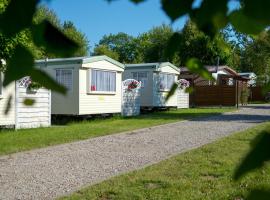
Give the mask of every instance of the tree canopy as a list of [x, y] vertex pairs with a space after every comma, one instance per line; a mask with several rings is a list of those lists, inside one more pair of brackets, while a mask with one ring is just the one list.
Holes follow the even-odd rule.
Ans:
[[136, 45], [135, 41], [133, 37], [125, 33], [119, 32], [121, 33], [115, 34], [105, 35], [99, 42], [99, 44], [95, 47], [94, 51], [94, 55], [106, 54], [108, 56], [113, 56], [114, 58], [118, 58], [119, 61], [123, 63], [129, 63], [134, 61], [136, 55], [135, 54]]
[[106, 54], [106, 55], [115, 57], [121, 62], [127, 63], [150, 62], [164, 62], [169, 61], [178, 66], [183, 66], [189, 58], [194, 57], [198, 58], [203, 64], [210, 65], [216, 64], [218, 56], [220, 59], [220, 64], [227, 64], [229, 57], [229, 53], [223, 49], [218, 40], [221, 40], [224, 44], [225, 42], [223, 35], [219, 34], [217, 38], [213, 40], [202, 32], [198, 30], [195, 24], [188, 20], [182, 31], [177, 31], [181, 38], [176, 42], [177, 48], [172, 55], [167, 55], [167, 50], [169, 42], [175, 31], [171, 26], [164, 24], [160, 26], [154, 27], [150, 30], [135, 37], [122, 33], [105, 35], [96, 46], [94, 50], [94, 55]]

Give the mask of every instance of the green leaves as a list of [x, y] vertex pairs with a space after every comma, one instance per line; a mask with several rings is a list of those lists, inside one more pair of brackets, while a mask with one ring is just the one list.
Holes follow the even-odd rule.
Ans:
[[20, 45], [15, 48], [15, 51], [12, 57], [8, 60], [7, 64], [7, 68], [5, 74], [3, 85], [6, 86], [10, 83], [15, 80], [17, 80], [25, 76], [29, 75], [29, 74], [33, 68], [34, 63], [34, 59], [31, 53], [28, 49]]
[[33, 99], [26, 98], [25, 100], [24, 98], [23, 104], [27, 106], [32, 106], [35, 102], [35, 100]]
[[201, 5], [202, 6], [198, 9], [194, 9], [193, 13], [191, 17], [193, 21], [197, 24], [198, 28], [203, 31], [210, 36], [214, 36], [219, 30], [219, 29], [223, 28], [227, 25], [228, 21], [227, 16], [227, 0], [219, 0], [217, 4], [217, 0], [204, 0]]
[[[33, 24], [33, 19], [39, 0], [10, 0], [4, 11], [0, 16], [0, 32], [2, 37], [13, 41], [17, 41], [18, 35], [27, 31], [29, 40], [25, 45], [28, 47], [37, 46], [46, 51], [46, 54], [61, 57], [70, 57], [79, 49], [79, 45], [74, 41], [69, 38], [47, 20], [43, 20], [38, 24]], [[31, 78], [45, 87], [65, 94], [66, 89], [61, 86], [45, 73], [44, 72], [34, 68], [34, 57], [31, 51], [19, 42], [14, 42], [12, 49], [7, 56], [3, 56], [7, 61], [7, 65], [4, 77], [4, 86], [25, 76], [31, 76]]]
[[8, 98], [7, 105], [6, 104], [4, 113], [6, 116], [9, 112], [12, 105], [12, 102], [13, 98], [11, 94]]
[[270, 25], [270, 14], [269, 10], [270, 6], [270, 1], [268, 0], [255, 0], [257, 1], [251, 0], [243, 0], [243, 13], [250, 18], [251, 18], [259, 22]]
[[25, 76], [31, 76], [32, 80], [39, 83], [43, 86], [49, 89], [51, 89], [61, 93], [65, 93], [66, 89], [62, 86], [60, 85], [53, 79], [44, 72], [38, 69], [34, 69], [34, 59], [30, 51], [26, 48], [22, 46], [17, 46], [14, 54], [8, 62], [7, 65], [7, 69], [5, 73], [4, 86], [8, 85], [10, 83], [15, 80], [19, 80], [21, 78]]
[[49, 21], [46, 20], [37, 25], [33, 25], [32, 28], [33, 42], [39, 47], [43, 47], [49, 52], [61, 57], [61, 56], [65, 57], [69, 57], [70, 56], [79, 49], [79, 45], [75, 42], [62, 33], [62, 32], [52, 25]]
[[146, 0], [129, 0], [132, 2], [137, 4], [145, 1]]
[[32, 23], [32, 19], [34, 15], [36, 9], [37, 3], [38, 5], [39, 0], [10, 0], [10, 2], [7, 7], [5, 11], [0, 17], [0, 31], [7, 37], [11, 37], [13, 36], [22, 30], [29, 27]]
[[167, 46], [165, 50], [165, 56], [171, 59], [175, 53], [179, 50], [180, 44], [182, 40], [181, 34], [177, 32], [175, 32], [171, 37], [168, 42]]
[[263, 25], [257, 22], [253, 19], [248, 17], [244, 14], [242, 10], [238, 10], [232, 12], [229, 17], [232, 24], [239, 32], [243, 32], [249, 34], [257, 34], [261, 32], [265, 27], [265, 25]]
[[161, 0], [162, 8], [172, 21], [174, 21], [178, 18], [185, 15], [189, 15], [192, 21], [195, 22], [199, 29], [205, 33], [213, 38], [217, 33], [229, 23], [231, 23], [235, 28], [243, 33], [252, 34], [256, 34], [260, 32], [270, 25], [270, 11], [269, 13], [270, 1], [268, 0], [260, 0], [256, 1], [252, 0], [243, 0], [242, 5], [238, 11], [234, 11], [230, 14], [228, 11], [228, 4], [229, 0], [203, 0], [199, 8], [193, 8], [192, 5], [194, 1], [192, 0]]
[[214, 79], [211, 74], [202, 64], [197, 58], [192, 58], [188, 60], [186, 64], [187, 67], [190, 71], [191, 72], [195, 73], [206, 79], [210, 80], [214, 80]]
[[175, 82], [172, 86], [165, 99], [165, 101], [168, 101], [171, 96], [175, 93], [177, 88], [178, 88], [178, 86]]
[[236, 170], [234, 175], [234, 179], [238, 179], [248, 172], [255, 169], [259, 168], [263, 166], [265, 162], [270, 160], [270, 133], [266, 131], [263, 131], [262, 133], [257, 136], [253, 142], [252, 148], [250, 152], [248, 153], [239, 166]]
[[61, 85], [60, 85], [53, 79], [47, 74], [46, 73], [42, 71], [37, 69], [33, 69], [30, 74], [32, 80], [39, 83], [40, 84], [45, 87], [49, 89], [51, 89], [60, 93], [65, 94], [66, 92], [66, 88]]
[[162, 0], [162, 8], [165, 12], [171, 19], [173, 21], [182, 16], [190, 12], [192, 9], [193, 0]]
[[270, 195], [270, 191], [268, 190], [255, 190], [251, 191], [247, 198], [247, 200], [269, 200]]

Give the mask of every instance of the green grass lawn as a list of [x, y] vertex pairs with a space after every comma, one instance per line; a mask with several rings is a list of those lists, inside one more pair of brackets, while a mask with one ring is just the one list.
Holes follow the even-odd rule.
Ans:
[[252, 101], [248, 102], [248, 104], [269, 104], [270, 102], [264, 101]]
[[73, 123], [63, 126], [57, 126], [49, 128], [43, 128], [12, 131], [0, 131], [0, 155], [8, 154], [16, 152], [22, 151], [64, 143], [100, 136], [147, 127], [169, 123], [191, 118], [216, 114], [220, 114], [227, 111], [232, 111], [232, 108], [203, 108], [199, 109], [183, 109], [153, 113], [130, 118], [115, 117], [108, 119], [101, 119], [79, 122]]
[[268, 122], [243, 132], [235, 134], [211, 144], [206, 145], [200, 148], [184, 153], [143, 169], [113, 178], [109, 180], [77, 192], [70, 196], [62, 199], [74, 200], [77, 199], [83, 200], [87, 199], [92, 200], [96, 199], [101, 200], [120, 200], [124, 199], [128, 200], [149, 199], [155, 200], [160, 199], [181, 200], [191, 199], [189, 200], [200, 199], [211, 199], [216, 200], [223, 199], [244, 200], [249, 190], [257, 188], [270, 188], [270, 168], [265, 167], [249, 174], [239, 181], [235, 182], [232, 179], [232, 175], [237, 164], [249, 149], [250, 142], [260, 131], [267, 129], [270, 133], [270, 122]]

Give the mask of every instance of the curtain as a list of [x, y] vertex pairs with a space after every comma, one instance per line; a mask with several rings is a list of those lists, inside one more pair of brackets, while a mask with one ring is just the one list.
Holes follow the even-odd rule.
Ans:
[[72, 71], [72, 69], [57, 69], [56, 72], [56, 78], [57, 82], [65, 87], [69, 90], [72, 90], [73, 88]]
[[97, 70], [92, 70], [91, 73], [91, 91], [98, 91], [111, 92], [115, 92], [116, 90], [116, 72], [107, 71]]

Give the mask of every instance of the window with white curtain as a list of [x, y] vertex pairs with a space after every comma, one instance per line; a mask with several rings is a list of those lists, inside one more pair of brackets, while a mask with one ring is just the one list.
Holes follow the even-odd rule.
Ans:
[[170, 90], [175, 81], [175, 75], [173, 74], [164, 73], [160, 73], [159, 76], [160, 81], [160, 85], [159, 89], [162, 90]]
[[60, 84], [66, 88], [67, 88], [68, 91], [72, 91], [73, 89], [73, 70], [71, 69], [56, 69], [56, 81]]
[[112, 71], [107, 71], [94, 69], [90, 69], [92, 70], [89, 70], [90, 76], [88, 77], [91, 77], [89, 81], [90, 81], [90, 91], [105, 92], [115, 92], [116, 90], [116, 72]]
[[141, 82], [141, 87], [144, 88], [146, 86], [148, 78], [148, 72], [132, 72], [133, 79], [137, 80], [137, 81]]

